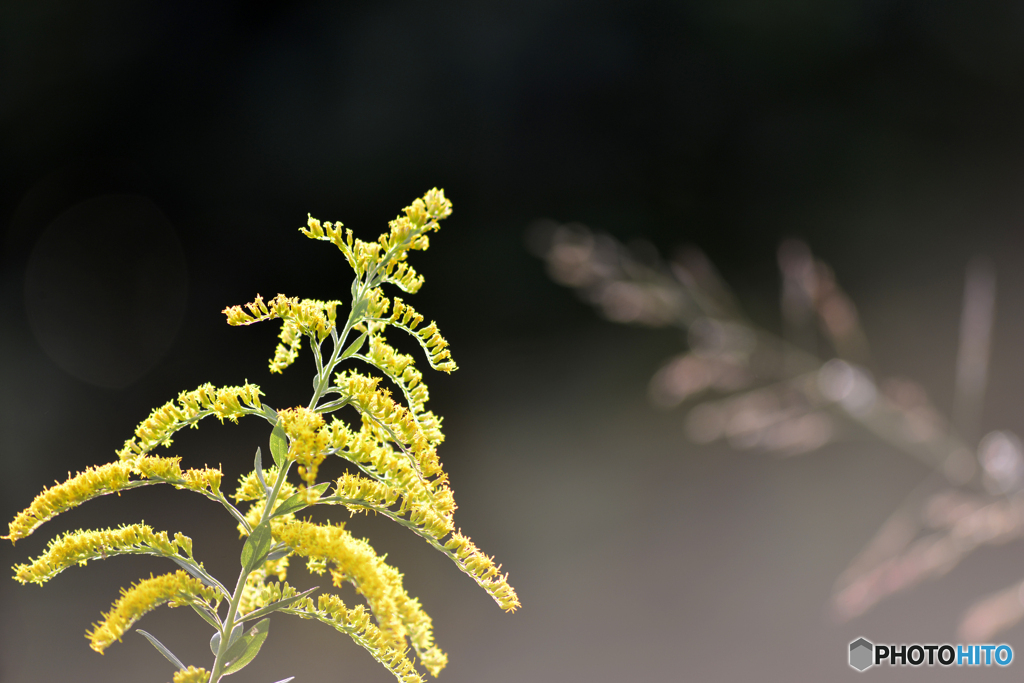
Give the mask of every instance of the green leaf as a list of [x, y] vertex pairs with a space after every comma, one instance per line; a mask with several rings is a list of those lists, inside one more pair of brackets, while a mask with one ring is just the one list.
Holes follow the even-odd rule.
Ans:
[[269, 495], [271, 491], [270, 487], [268, 487], [264, 477], [262, 466], [262, 462], [261, 449], [258, 447], [255, 455], [254, 468], [255, 473], [259, 482], [263, 488], [265, 495]]
[[277, 421], [277, 412], [272, 408], [268, 405], [264, 403], [263, 406], [263, 412], [268, 421], [272, 424], [276, 425]]
[[226, 591], [223, 585], [216, 581], [202, 570], [195, 562], [176, 556], [169, 556], [169, 558], [207, 586], [213, 588], [220, 590], [225, 596], [230, 597], [230, 593]]
[[241, 563], [244, 570], [248, 573], [253, 571], [264, 562], [272, 543], [272, 533], [268, 522], [264, 522], [255, 528], [245, 541], [241, 555]]
[[363, 332], [354, 342], [353, 341], [341, 355], [339, 360], [343, 360], [348, 358], [358, 352], [362, 347], [368, 336], [368, 332]]
[[[229, 640], [229, 652], [231, 646], [236, 643], [241, 636], [243, 631], [243, 624], [240, 622], [233, 627]], [[221, 643], [221, 633], [217, 630], [213, 635], [210, 641], [210, 647], [215, 657], [216, 656]]]
[[255, 658], [267, 637], [269, 628], [269, 619], [263, 619], [254, 626], [231, 647], [225, 658], [228, 664], [224, 671], [224, 676], [237, 672], [247, 665]]
[[180, 670], [186, 670], [185, 666], [171, 651], [152, 635], [145, 631], [140, 629], [135, 630], [142, 635], [167, 659]]
[[281, 424], [278, 420], [273, 430], [270, 439], [270, 449], [275, 462], [279, 468], [283, 468], [284, 464], [287, 459], [288, 446], [287, 437]]
[[[279, 505], [271, 516], [271, 518], [281, 515], [296, 512], [309, 506], [306, 500], [304, 490], [294, 494]], [[310, 488], [322, 495], [329, 486], [331, 482], [325, 482]]]
[[282, 544], [280, 546], [270, 551], [265, 561], [276, 561], [286, 556], [292, 552], [291, 548]]
[[219, 629], [220, 625], [215, 618], [214, 613], [203, 606], [193, 603], [188, 604], [195, 612], [215, 629]]
[[242, 620], [248, 620], [262, 617], [287, 606], [307, 596], [314, 591], [318, 589], [318, 585], [312, 588], [291, 597], [282, 599], [267, 605], [244, 616]]
[[362, 320], [365, 313], [368, 307], [369, 299], [364, 295], [354, 306], [349, 318], [350, 321], [354, 324]]

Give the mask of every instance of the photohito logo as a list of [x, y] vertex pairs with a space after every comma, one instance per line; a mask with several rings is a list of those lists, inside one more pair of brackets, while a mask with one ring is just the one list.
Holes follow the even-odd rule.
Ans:
[[933, 665], [950, 666], [1007, 666], [1013, 661], [1013, 650], [1009, 645], [1003, 644], [998, 645], [990, 644], [951, 645], [947, 644], [876, 645], [864, 638], [859, 638], [849, 644], [849, 666], [862, 672], [874, 665], [907, 666]]

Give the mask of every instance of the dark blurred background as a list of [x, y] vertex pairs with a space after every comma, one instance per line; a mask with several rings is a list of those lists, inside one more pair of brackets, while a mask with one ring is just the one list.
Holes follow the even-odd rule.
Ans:
[[[551, 280], [525, 243], [536, 220], [577, 221], [626, 241], [645, 239], [666, 254], [684, 243], [700, 245], [735, 289], [752, 319], [772, 330], [779, 328], [776, 246], [798, 236], [831, 266], [859, 308], [878, 373], [913, 377], [944, 410], [951, 406], [963, 270], [975, 253], [990, 257], [999, 279], [991, 377], [980, 427], [1021, 431], [1024, 280], [1024, 8], [1016, 2], [889, 1], [416, 3], [412, 2], [40, 2], [0, 5], [0, 511], [7, 520], [56, 478], [109, 460], [150, 409], [199, 384], [258, 383], [275, 408], [306, 402], [312, 367], [308, 354], [281, 377], [267, 373], [276, 327], [227, 328], [219, 311], [260, 294], [342, 299], [350, 281], [340, 253], [298, 235], [308, 212], [372, 240], [403, 207], [432, 186], [443, 187], [456, 208], [427, 251], [412, 260], [427, 280], [414, 305], [442, 327], [461, 370], [427, 379], [448, 438], [441, 451], [460, 505], [455, 522], [507, 568], [525, 606], [507, 616], [441, 556], [378, 519], [351, 520], [404, 572], [410, 593], [420, 596], [451, 659], [442, 681], [833, 680], [856, 675], [846, 664], [847, 643], [862, 635], [876, 642], [955, 642], [956, 621], [976, 598], [1022, 578], [1021, 543], [980, 550], [944, 578], [892, 598], [852, 623], [835, 624], [826, 613], [833, 582], [926, 469], [876, 441], [836, 444], [791, 460], [687, 443], [680, 412], [659, 412], [646, 401], [647, 378], [683, 344], [679, 333], [612, 325]], [[172, 668], [134, 633], [99, 658], [81, 636], [128, 582], [168, 569], [155, 558], [116, 558], [66, 572], [42, 589], [0, 580], [0, 681], [167, 681]], [[0, 553], [4, 567], [39, 554], [51, 536], [66, 529], [140, 521], [195, 537], [197, 553], [219, 577], [236, 575], [236, 535], [226, 514], [192, 494], [152, 488], [91, 502]], [[387, 681], [390, 676], [345, 637], [316, 624], [278, 617], [262, 654], [237, 681]], [[221, 427], [213, 422], [181, 436], [170, 450], [190, 466], [220, 462], [233, 481], [268, 437], [263, 422]], [[208, 664], [205, 627], [190, 611], [161, 609], [139, 623], [189, 663]], [[896, 681], [965, 671], [871, 671]], [[971, 670], [972, 677], [1010, 676], [1022, 663], [1005, 670]], [[1000, 636], [1024, 653], [1024, 628]], [[297, 564], [294, 583], [311, 581]]]

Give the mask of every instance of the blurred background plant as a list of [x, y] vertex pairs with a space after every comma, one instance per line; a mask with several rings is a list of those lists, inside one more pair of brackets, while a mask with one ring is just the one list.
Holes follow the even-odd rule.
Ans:
[[[990, 260], [978, 256], [967, 265], [951, 417], [945, 417], [918, 382], [900, 376], [875, 379], [869, 347], [854, 303], [839, 285], [834, 271], [798, 239], [783, 241], [776, 254], [781, 277], [781, 335], [753, 323], [707, 257], [696, 247], [681, 248], [670, 261], [662, 261], [652, 244], [640, 241], [630, 247], [580, 224], [562, 225], [549, 221], [535, 224], [527, 238], [535, 254], [544, 259], [551, 279], [573, 290], [610, 322], [677, 329], [684, 334], [686, 350], [670, 358], [649, 380], [649, 402], [663, 410], [686, 406], [685, 432], [697, 445], [723, 440], [735, 449], [765, 452], [786, 457], [813, 452], [828, 444], [862, 432], [930, 466], [931, 474], [914, 488], [837, 580], [831, 603], [833, 615], [842, 621], [856, 617], [890, 595], [946, 573], [978, 546], [1005, 543], [1024, 535], [1024, 456], [1019, 436], [1001, 429], [976, 437], [987, 382], [996, 293], [995, 274]], [[957, 631], [964, 642], [986, 642], [1024, 618], [1024, 581], [977, 600], [962, 618]]]

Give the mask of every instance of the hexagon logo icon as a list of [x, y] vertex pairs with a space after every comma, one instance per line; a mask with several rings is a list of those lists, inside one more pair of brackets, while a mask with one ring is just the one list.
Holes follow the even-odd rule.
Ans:
[[859, 638], [849, 644], [849, 665], [853, 668], [862, 672], [873, 665], [873, 644], [864, 638]]

